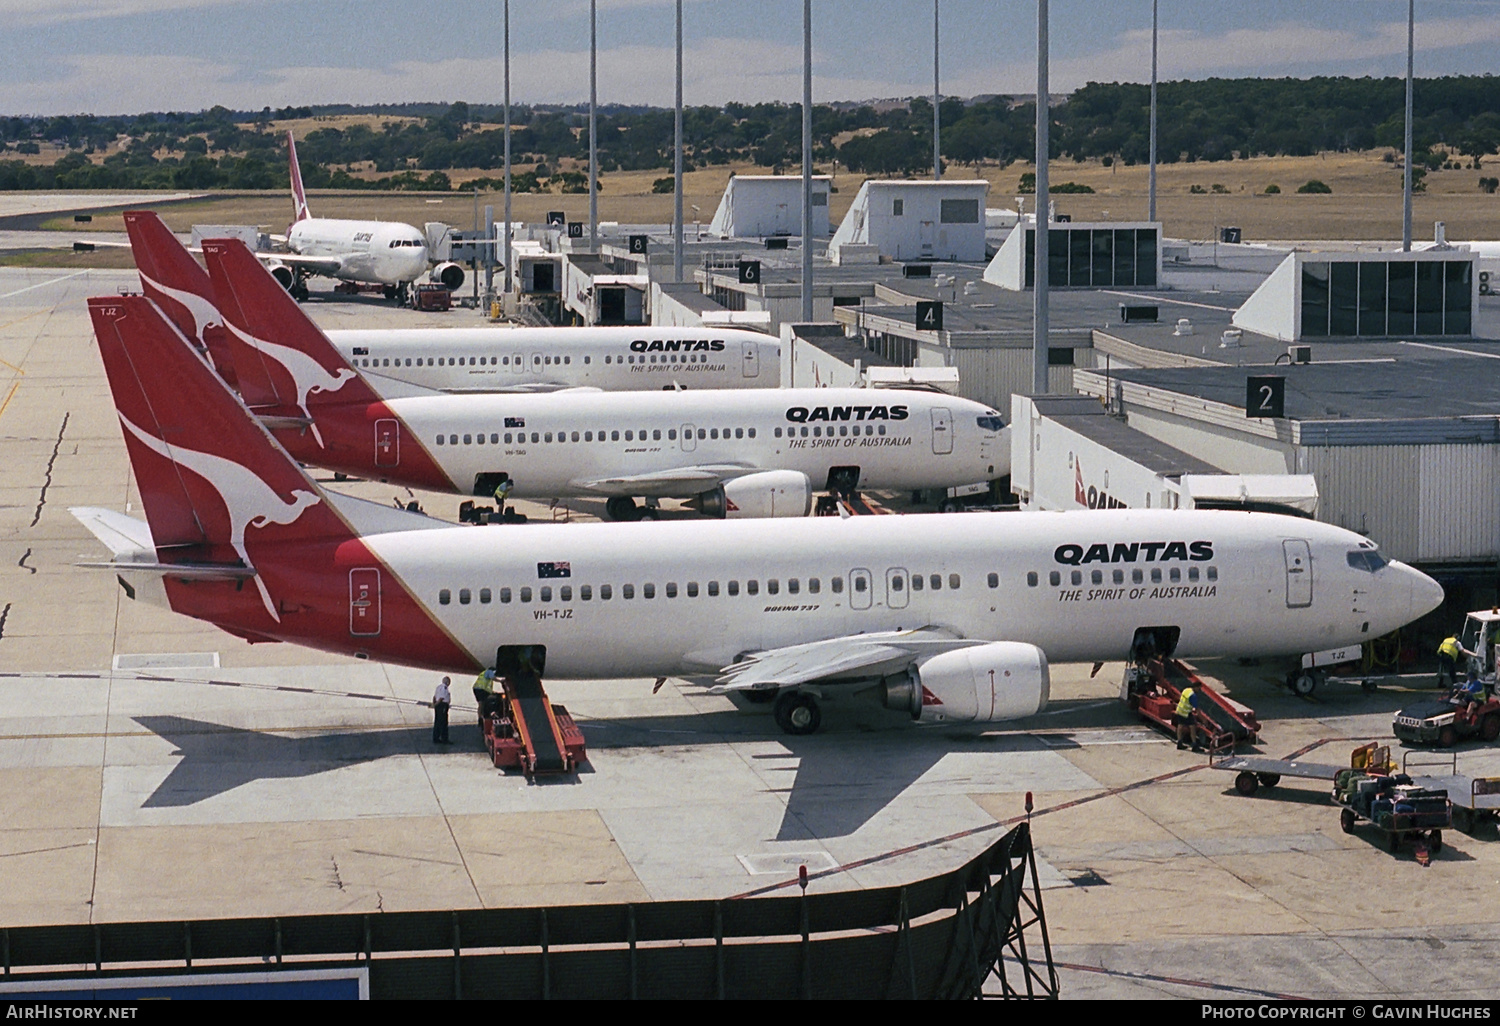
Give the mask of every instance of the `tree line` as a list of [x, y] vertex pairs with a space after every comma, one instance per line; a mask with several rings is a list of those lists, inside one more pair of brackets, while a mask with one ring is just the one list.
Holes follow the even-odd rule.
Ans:
[[[90, 115], [0, 118], [0, 189], [216, 188], [269, 189], [287, 186], [286, 153], [277, 121], [338, 114], [371, 113], [373, 123], [317, 128], [298, 143], [304, 179], [309, 187], [447, 190], [454, 169], [494, 171], [503, 166], [503, 133], [497, 106], [458, 104], [287, 107], [250, 112], [225, 109], [103, 117]], [[1402, 147], [1405, 82], [1399, 79], [1319, 77], [1310, 79], [1213, 79], [1160, 84], [1158, 158], [1163, 163]], [[813, 112], [814, 160], [871, 175], [925, 174], [932, 164], [932, 106], [920, 96], [903, 105], [817, 105]], [[1149, 87], [1130, 83], [1089, 83], [1052, 107], [1051, 158], [1140, 164], [1148, 159]], [[1459, 153], [1475, 162], [1500, 150], [1500, 78], [1486, 75], [1422, 79], [1415, 88], [1414, 137], [1419, 163], [1430, 168]], [[684, 128], [689, 168], [747, 161], [777, 169], [800, 163], [801, 107], [792, 103], [731, 104], [685, 108]], [[1004, 165], [1032, 157], [1036, 106], [1031, 99], [995, 96], [941, 101], [941, 154], [945, 165]], [[576, 172], [559, 165], [588, 159], [587, 108], [513, 106], [512, 154], [522, 190], [577, 190]], [[601, 171], [666, 169], [672, 163], [673, 117], [670, 109], [603, 107], [597, 119]], [[37, 154], [46, 142], [68, 150], [50, 166], [6, 158], [6, 152]], [[375, 178], [353, 174], [355, 168], [374, 168]]]

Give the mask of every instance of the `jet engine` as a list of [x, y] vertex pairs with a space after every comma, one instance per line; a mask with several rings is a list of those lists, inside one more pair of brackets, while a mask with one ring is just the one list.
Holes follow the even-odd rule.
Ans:
[[1046, 655], [1036, 646], [1018, 642], [997, 642], [949, 651], [924, 660], [914, 668], [884, 681], [884, 699], [886, 707], [910, 712], [913, 719], [925, 722], [988, 722], [1025, 717], [1041, 712], [1049, 701], [1050, 677]]
[[295, 275], [291, 267], [278, 263], [268, 264], [268, 270], [278, 283], [285, 289], [290, 290], [295, 282]]
[[451, 261], [437, 265], [430, 273], [430, 279], [443, 285], [451, 291], [457, 291], [466, 281], [465, 271], [462, 265]]
[[733, 479], [688, 501], [687, 505], [706, 515], [723, 519], [786, 517], [804, 517], [810, 512], [813, 488], [807, 475], [799, 471], [779, 470], [755, 473]]

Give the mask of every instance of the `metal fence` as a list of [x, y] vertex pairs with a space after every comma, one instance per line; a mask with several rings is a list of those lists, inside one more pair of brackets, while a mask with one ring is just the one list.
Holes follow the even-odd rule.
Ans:
[[697, 901], [25, 927], [0, 929], [0, 951], [8, 980], [78, 979], [81, 966], [87, 979], [208, 971], [368, 967], [371, 998], [831, 999], [1020, 997], [1055, 998], [1058, 993], [1028, 825], [1022, 822], [962, 868], [911, 884], [876, 889]]

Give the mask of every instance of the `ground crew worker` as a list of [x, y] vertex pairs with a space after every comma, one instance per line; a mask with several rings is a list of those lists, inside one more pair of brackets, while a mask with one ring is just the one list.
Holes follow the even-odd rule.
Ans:
[[433, 736], [433, 744], [450, 744], [448, 724], [448, 716], [451, 705], [450, 677], [444, 676], [435, 690], [432, 702], [434, 715]]
[[1445, 638], [1438, 648], [1438, 687], [1452, 687], [1455, 683], [1455, 676], [1456, 664], [1461, 652], [1456, 635]]
[[1479, 680], [1477, 670], [1471, 667], [1468, 671], [1466, 681], [1454, 688], [1453, 696], [1455, 701], [1464, 705], [1465, 709], [1465, 714], [1471, 721], [1479, 703], [1484, 701], [1484, 684]]
[[1183, 689], [1171, 720], [1176, 732], [1178, 751], [1188, 746], [1185, 742], [1191, 742], [1191, 748], [1195, 753], [1203, 750], [1198, 739], [1197, 728], [1192, 717], [1200, 702], [1196, 689], [1189, 687]]
[[478, 706], [478, 718], [479, 724], [482, 730], [485, 719], [493, 709], [494, 701], [494, 684], [496, 673], [494, 668], [486, 668], [475, 680], [472, 690]]
[[505, 508], [505, 502], [509, 494], [514, 487], [514, 483], [506, 474], [495, 487], [493, 494], [497, 502], [497, 512], [504, 514]]

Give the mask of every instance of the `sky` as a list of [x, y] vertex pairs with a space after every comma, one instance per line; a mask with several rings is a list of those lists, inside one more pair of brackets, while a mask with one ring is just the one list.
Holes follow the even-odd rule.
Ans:
[[[8, 59], [0, 67], [0, 114], [122, 113], [340, 103], [452, 102], [497, 103], [503, 99], [502, 0], [0, 0], [0, 33]], [[1160, 0], [1160, 76], [1162, 80], [1215, 77], [1395, 76], [1405, 74], [1406, 0]], [[684, 91], [686, 104], [801, 100], [802, 4], [799, 0], [684, 0]], [[814, 102], [928, 95], [932, 89], [933, 0], [813, 0]], [[942, 92], [946, 95], [1035, 92], [1036, 0], [940, 0]], [[1051, 92], [1065, 93], [1089, 81], [1149, 81], [1151, 0], [1051, 0]], [[580, 103], [588, 99], [589, 3], [585, 0], [516, 0], [511, 4], [512, 100], [518, 103]], [[670, 106], [673, 100], [673, 0], [598, 0], [599, 102]], [[1500, 0], [1417, 0], [1416, 76], [1500, 73]]]

